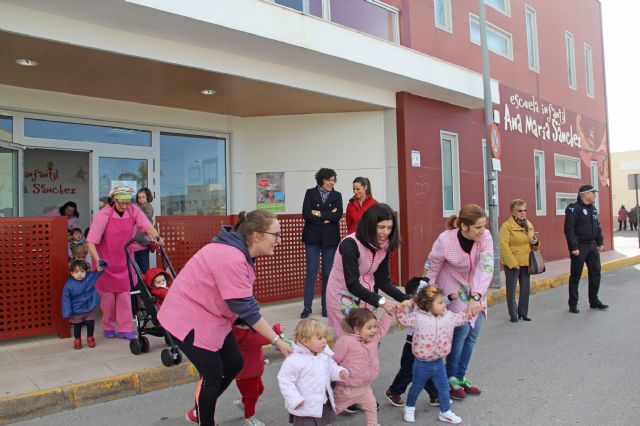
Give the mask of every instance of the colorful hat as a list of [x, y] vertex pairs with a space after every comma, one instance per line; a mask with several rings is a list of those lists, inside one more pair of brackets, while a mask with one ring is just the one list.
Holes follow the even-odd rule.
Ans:
[[112, 189], [111, 195], [113, 199], [118, 200], [130, 200], [133, 196], [136, 190], [132, 186], [125, 184], [121, 184], [119, 185], [115, 185]]

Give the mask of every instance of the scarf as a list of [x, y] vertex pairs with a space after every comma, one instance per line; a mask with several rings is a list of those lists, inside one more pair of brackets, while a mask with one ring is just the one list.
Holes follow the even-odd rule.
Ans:
[[513, 216], [514, 219], [516, 223], [528, 233], [528, 222], [526, 218], [520, 219], [515, 216]]
[[318, 186], [318, 190], [319, 192], [323, 203], [327, 203], [326, 202], [331, 191], [328, 191], [323, 188], [320, 186]]

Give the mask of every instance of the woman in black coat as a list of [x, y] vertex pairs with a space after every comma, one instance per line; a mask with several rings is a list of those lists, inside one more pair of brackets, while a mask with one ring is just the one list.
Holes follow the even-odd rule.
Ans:
[[320, 255], [322, 254], [322, 315], [326, 318], [326, 288], [329, 275], [333, 265], [334, 257], [340, 238], [339, 222], [343, 213], [342, 195], [333, 189], [337, 176], [335, 170], [327, 168], [321, 168], [315, 175], [317, 186], [307, 190], [304, 199], [302, 211], [303, 218], [305, 222], [302, 235], [302, 240], [305, 245], [306, 267], [306, 273], [304, 285], [304, 308], [300, 318], [306, 318], [310, 315], [314, 295], [316, 278], [318, 271]]

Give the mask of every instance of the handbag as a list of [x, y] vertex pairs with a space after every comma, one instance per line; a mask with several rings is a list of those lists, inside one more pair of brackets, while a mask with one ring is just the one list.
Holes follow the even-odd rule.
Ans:
[[543, 258], [539, 250], [535, 250], [532, 248], [529, 255], [529, 274], [532, 275], [543, 273], [546, 270]]

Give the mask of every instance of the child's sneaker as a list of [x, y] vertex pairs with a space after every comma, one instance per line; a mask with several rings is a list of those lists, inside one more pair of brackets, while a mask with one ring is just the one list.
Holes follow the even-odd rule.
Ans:
[[87, 344], [89, 348], [94, 348], [96, 346], [95, 339], [93, 336], [89, 336], [88, 338], [87, 336]]
[[439, 416], [439, 420], [453, 424], [458, 424], [462, 422], [462, 419], [450, 410], [446, 411], [448, 412], [440, 412]]
[[262, 422], [255, 417], [257, 416], [253, 416], [247, 419], [244, 419], [244, 421], [243, 425], [246, 426], [265, 426], [265, 423]]
[[73, 344], [74, 349], [78, 350], [82, 348], [82, 343], [81, 339], [74, 339], [74, 346]]
[[404, 402], [401, 396], [392, 394], [388, 388], [385, 393], [386, 398], [388, 399], [393, 406], [400, 407], [404, 406]]
[[241, 398], [234, 401], [234, 405], [244, 413], [245, 408], [244, 403], [243, 403]]
[[409, 407], [405, 405], [403, 411], [404, 411], [404, 415], [403, 417], [406, 422], [409, 422], [414, 423], [415, 421], [415, 407]]
[[187, 421], [188, 421], [195, 424], [199, 424], [198, 419], [197, 411], [195, 407], [194, 407], [187, 412], [185, 416]]

